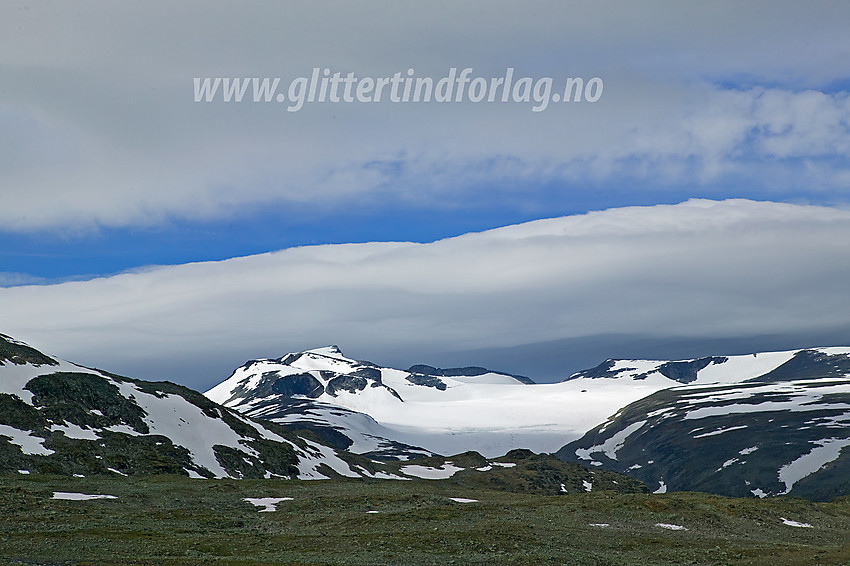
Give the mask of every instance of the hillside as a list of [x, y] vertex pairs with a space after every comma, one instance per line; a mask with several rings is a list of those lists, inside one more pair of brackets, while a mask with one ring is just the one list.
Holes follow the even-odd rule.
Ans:
[[695, 384], [670, 388], [628, 405], [580, 439], [565, 446], [556, 454], [564, 460], [582, 462], [598, 468], [624, 472], [659, 490], [696, 490], [735, 496], [793, 495], [822, 501], [850, 493], [850, 452], [844, 450], [850, 443], [850, 351], [846, 347], [798, 351], [782, 358], [787, 361], [775, 367], [772, 360], [765, 368], [770, 370], [738, 383]]
[[295, 434], [272, 423], [256, 421], [217, 404], [195, 391], [169, 382], [147, 382], [84, 367], [46, 355], [5, 335], [0, 335], [0, 472], [75, 475], [105, 474], [110, 475], [178, 474], [206, 478], [254, 478], [273, 477], [322, 478], [340, 475], [369, 476], [374, 468], [368, 460], [336, 451], [316, 438]]

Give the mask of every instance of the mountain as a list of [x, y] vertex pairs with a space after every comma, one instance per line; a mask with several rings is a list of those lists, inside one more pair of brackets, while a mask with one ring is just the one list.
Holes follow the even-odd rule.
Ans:
[[335, 345], [269, 359], [253, 360], [240, 367], [226, 380], [204, 394], [212, 400], [244, 414], [284, 424], [301, 423], [342, 448], [382, 460], [404, 459], [432, 454], [454, 454], [474, 450], [488, 457], [497, 457], [513, 449], [530, 449], [536, 452], [553, 452], [571, 440], [577, 439], [626, 404], [676, 383], [664, 377], [646, 380], [578, 379], [556, 384], [534, 384], [530, 379], [476, 367], [443, 369], [420, 364], [403, 371], [345, 357]]
[[843, 450], [850, 442], [850, 348], [823, 348], [725, 358], [706, 358], [681, 362], [636, 362], [610, 361], [578, 375], [584, 379], [647, 379], [658, 373], [686, 384], [663, 390], [628, 405], [578, 440], [566, 445], [556, 453], [561, 459], [586, 463], [601, 469], [624, 472], [660, 490], [696, 490], [732, 496], [762, 496], [786, 494], [819, 500], [850, 494], [850, 451]]
[[[464, 388], [470, 383], [522, 385], [532, 383], [530, 379], [476, 367], [442, 369], [426, 365], [416, 365], [405, 371], [379, 367], [372, 363], [346, 358], [336, 345], [301, 352], [288, 354], [280, 358], [249, 361], [238, 369], [225, 381], [205, 393], [207, 397], [247, 415], [310, 429], [326, 441], [341, 449], [387, 461], [433, 456], [436, 452], [416, 445], [420, 436], [414, 431], [403, 431], [377, 423], [374, 415], [393, 425], [418, 402], [434, 407], [448, 389]], [[458, 452], [462, 450], [445, 450], [444, 454]]]
[[529, 449], [535, 452], [555, 452], [565, 444], [578, 439], [626, 405], [683, 382], [703, 383], [738, 382], [764, 373], [786, 361], [791, 353], [781, 353], [668, 362], [639, 360], [609, 360], [598, 367], [578, 373], [557, 384], [534, 384], [530, 379], [476, 367], [443, 369], [421, 364], [403, 370], [388, 368], [346, 357], [335, 345], [269, 359], [253, 360], [236, 369], [228, 379], [205, 393], [210, 399], [242, 413], [282, 424], [301, 423], [339, 448], [382, 460], [404, 459], [432, 454], [454, 454], [472, 450], [493, 458], [515, 449]]
[[[506, 490], [554, 494], [594, 490], [611, 490], [627, 493], [647, 491], [643, 484], [618, 473], [590, 470], [586, 467], [520, 451], [491, 460], [473, 452], [447, 457], [390, 441], [381, 447], [392, 461], [382, 462], [340, 448], [346, 437], [299, 419], [284, 425], [251, 418], [216, 403], [195, 391], [172, 383], [142, 381], [74, 364], [46, 354], [0, 333], [0, 473], [55, 474], [68, 476], [178, 474], [198, 478], [276, 478], [322, 479], [337, 477], [388, 479], [450, 479], [459, 485], [482, 486]], [[326, 416], [361, 425], [363, 431], [380, 432], [382, 427], [361, 413], [330, 408]], [[477, 367], [438, 375], [442, 379], [462, 378], [471, 373], [486, 380], [503, 379]], [[349, 375], [325, 388], [335, 392], [358, 388], [360, 375]], [[421, 368], [418, 377], [437, 372], [437, 368]], [[305, 377], [282, 385], [303, 384]], [[326, 348], [327, 356], [336, 353]]]
[[338, 437], [349, 450], [387, 461], [474, 450], [491, 458], [519, 448], [554, 453], [563, 460], [582, 463], [596, 469], [625, 473], [660, 490], [695, 490], [737, 496], [793, 494], [820, 500], [850, 493], [849, 458], [841, 458], [841, 449], [850, 443], [850, 348], [827, 348], [678, 360], [608, 360], [597, 366], [574, 374], [560, 383], [542, 384], [481, 368], [441, 369], [419, 364], [403, 371], [347, 358], [335, 346], [245, 363], [227, 380], [206, 393], [210, 398], [250, 416], [267, 418], [280, 423], [307, 423], [326, 438]]
[[[794, 495], [817, 500], [850, 494], [850, 409], [850, 348], [825, 348], [672, 361], [610, 360], [554, 384], [535, 384], [522, 377], [476, 367], [443, 369], [420, 364], [401, 371], [347, 358], [334, 346], [249, 362], [204, 395], [173, 383], [141, 381], [59, 360], [0, 333], [0, 472], [49, 473], [70, 475], [175, 473], [197, 477], [263, 478], [284, 477], [309, 479], [339, 477], [452, 479], [468, 485], [501, 485], [511, 489], [564, 494], [595, 484], [597, 488], [641, 491], [641, 481], [658, 490], [696, 490], [734, 496]], [[564, 466], [547, 456], [538, 457], [524, 449], [555, 453]]]
[[195, 391], [169, 382], [151, 382], [122, 377], [103, 371], [84, 367], [46, 355], [31, 347], [0, 333], [0, 472], [45, 473], [70, 475], [175, 473], [194, 477], [221, 478], [297, 477], [306, 479], [338, 476], [383, 477], [388, 475], [368, 459], [339, 451], [308, 434], [297, 434], [273, 423], [259, 422], [217, 404]]

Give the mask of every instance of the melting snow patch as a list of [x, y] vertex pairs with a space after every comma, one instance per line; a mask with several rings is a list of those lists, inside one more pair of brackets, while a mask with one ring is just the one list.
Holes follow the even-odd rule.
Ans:
[[781, 467], [778, 472], [778, 480], [786, 485], [786, 489], [783, 494], [789, 493], [795, 483], [801, 479], [818, 471], [826, 464], [837, 459], [842, 449], [850, 444], [850, 439], [830, 438], [816, 441], [817, 447], [793, 461]]
[[380, 513], [379, 511], [375, 510], [370, 510], [365, 513], [370, 514], [376, 514]]
[[341, 459], [330, 447], [303, 439], [307, 447], [306, 452], [290, 442], [299, 456], [298, 469], [299, 467], [299, 479], [316, 480], [329, 479], [325, 475], [318, 471], [318, 467], [324, 464], [338, 474], [347, 477], [362, 477], [358, 473], [351, 469], [348, 463]]
[[493, 465], [509, 468], [517, 466], [516, 465], [516, 463], [509, 462], [507, 463], [497, 462], [493, 462]]
[[583, 460], [591, 460], [591, 454], [602, 452], [611, 460], [617, 460], [617, 453], [625, 443], [627, 438], [633, 433], [640, 429], [647, 421], [642, 421], [633, 423], [624, 429], [616, 433], [609, 438], [601, 445], [595, 445], [587, 449], [577, 449], [575, 452], [578, 457]]
[[667, 492], [667, 487], [664, 481], [659, 481], [659, 485], [658, 489], [653, 492], [655, 494], [663, 494]]
[[589, 482], [585, 480], [583, 480], [583, 486], [586, 492], [591, 492], [592, 490], [592, 482]]
[[763, 498], [767, 497], [767, 493], [762, 490], [761, 488], [759, 488], [751, 490], [751, 492], [754, 496], [759, 498]]
[[459, 503], [471, 503], [478, 502], [478, 500], [474, 499], [460, 498], [456, 498], [452, 497], [454, 498], [448, 498], [452, 501]]
[[24, 454], [31, 455], [49, 455], [55, 452], [42, 446], [45, 439], [33, 436], [29, 431], [23, 431], [7, 425], [0, 425], [0, 436], [11, 437], [11, 443], [19, 446]]
[[66, 437], [71, 439], [92, 440], [99, 440], [100, 438], [95, 432], [88, 428], [84, 428], [72, 423], [64, 423], [66, 424], [59, 425], [55, 424], [51, 426], [50, 430], [53, 432], [62, 432]]
[[757, 446], [747, 448], [743, 449], [738, 453], [741, 455], [747, 455], [758, 450]]
[[692, 437], [695, 439], [708, 437], [718, 435], [735, 430], [745, 429], [748, 427], [745, 425], [743, 426], [736, 426], [725, 428], [723, 428], [713, 431], [694, 436]]
[[67, 492], [54, 492], [53, 497], [51, 498], [58, 500], [72, 500], [79, 501], [101, 499], [116, 499], [117, 497], [112, 495], [90, 494]]
[[258, 512], [273, 512], [277, 510], [277, 504], [283, 501], [290, 501], [294, 499], [290, 497], [282, 497], [280, 498], [243, 498], [243, 500], [257, 507], [262, 507]]
[[130, 436], [142, 436], [142, 434], [131, 427], [125, 424], [119, 424], [117, 425], [112, 425], [103, 429], [103, 430], [117, 433], [126, 434]]
[[368, 477], [378, 479], [401, 480], [410, 481], [412, 478], [397, 475], [388, 473], [387, 472], [379, 471], [373, 473], [363, 468], [358, 466], [357, 468], [362, 471], [364, 477]]
[[114, 468], [109, 467], [108, 470], [114, 473], [118, 474], [122, 476], [128, 477], [128, 474], [121, 472], [121, 471]]
[[813, 525], [806, 523], [802, 523], [790, 520], [784, 518], [780, 518], [783, 524], [790, 526], [804, 528], [813, 528]]
[[455, 466], [447, 462], [442, 467], [438, 468], [429, 467], [417, 465], [410, 465], [402, 467], [399, 471], [407, 475], [417, 477], [421, 479], [445, 479], [451, 477], [456, 473], [464, 469]]
[[663, 523], [656, 523], [655, 526], [658, 527], [670, 530], [688, 530], [686, 527], [679, 525]]
[[588, 525], [592, 527], [596, 527], [605, 528], [610, 526], [610, 524], [608, 523], [592, 523]]
[[18, 470], [18, 472], [19, 474], [28, 475], [30, 474], [30, 471], [28, 470]]
[[170, 438], [173, 444], [184, 447], [189, 451], [194, 463], [209, 470], [217, 477], [228, 477], [227, 471], [220, 464], [215, 453], [214, 445], [222, 445], [256, 457], [255, 451], [241, 444], [243, 437], [222, 420], [208, 417], [199, 407], [179, 395], [166, 394], [162, 397], [148, 393], [129, 383], [117, 383], [124, 397], [135, 399], [137, 405], [147, 413], [145, 420], [150, 429], [149, 435], [161, 435]]

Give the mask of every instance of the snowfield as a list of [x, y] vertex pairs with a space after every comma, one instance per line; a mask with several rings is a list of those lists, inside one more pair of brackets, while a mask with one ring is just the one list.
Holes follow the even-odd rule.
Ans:
[[[695, 409], [687, 418], [699, 419], [712, 410], [747, 411], [754, 408], [744, 403], [717, 409], [704, 407], [713, 385], [742, 383], [765, 374], [790, 361], [797, 351], [774, 352], [677, 362], [645, 360], [612, 360], [595, 369], [577, 373], [563, 382], [551, 384], [527, 384], [509, 375], [490, 371], [476, 375], [434, 375], [430, 386], [413, 372], [381, 367], [347, 358], [335, 345], [270, 359], [252, 361], [237, 369], [228, 379], [204, 393], [209, 399], [252, 416], [267, 418], [283, 423], [305, 418], [328, 425], [348, 435], [354, 443], [350, 450], [357, 453], [369, 452], [391, 440], [446, 455], [475, 450], [487, 457], [496, 457], [518, 447], [544, 453], [553, 452], [605, 422], [625, 406], [658, 391], [687, 383], [693, 390]], [[307, 393], [286, 395], [275, 392], [272, 384], [309, 374], [313, 388]], [[332, 390], [331, 381], [339, 376], [365, 376], [365, 387]], [[279, 408], [297, 398], [307, 403], [303, 411], [280, 414]], [[623, 438], [618, 437], [593, 450], [603, 450], [613, 458]], [[805, 406], [792, 400], [777, 403], [777, 408], [805, 411]], [[850, 353], [850, 348], [826, 348], [821, 351], [830, 354]], [[684, 374], [683, 381], [673, 380], [671, 369]], [[722, 434], [725, 430], [701, 431], [705, 435]], [[742, 401], [750, 392], [742, 391]]]

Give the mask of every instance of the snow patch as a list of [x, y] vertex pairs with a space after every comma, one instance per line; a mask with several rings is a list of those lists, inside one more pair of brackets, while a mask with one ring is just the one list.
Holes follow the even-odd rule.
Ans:
[[306, 451], [290, 441], [285, 441], [292, 446], [299, 457], [298, 467], [299, 471], [298, 479], [313, 480], [330, 479], [317, 469], [324, 464], [338, 474], [345, 477], [360, 477], [360, 474], [351, 469], [349, 465], [336, 454], [332, 448], [317, 443], [302, 439], [306, 445], [307, 449]]
[[52, 498], [58, 500], [72, 500], [77, 501], [101, 499], [117, 499], [117, 497], [112, 495], [94, 494], [88, 494], [69, 492], [54, 492]]
[[689, 530], [685, 527], [680, 525], [664, 523], [656, 523], [655, 526], [657, 527], [666, 529], [671, 530]]
[[418, 465], [410, 465], [402, 467], [399, 471], [404, 474], [422, 479], [446, 479], [451, 477], [456, 473], [465, 469], [457, 467], [447, 461], [444, 465], [438, 468]]
[[749, 428], [745, 425], [741, 426], [735, 426], [724, 428], [694, 436], [692, 437], [695, 439], [703, 438], [718, 435], [735, 430], [739, 430]]
[[116, 382], [123, 396], [133, 399], [146, 413], [145, 421], [150, 429], [149, 435], [160, 435], [170, 438], [175, 445], [183, 446], [189, 451], [195, 464], [208, 470], [218, 477], [230, 477], [215, 456], [214, 446], [221, 445], [232, 448], [251, 456], [257, 456], [256, 451], [243, 444], [244, 439], [222, 420], [209, 417], [198, 407], [181, 396], [169, 394], [160, 397], [144, 392], [131, 383], [123, 382]]
[[60, 425], [56, 424], [51, 426], [50, 430], [53, 432], [62, 432], [67, 438], [85, 440], [99, 440], [100, 438], [96, 432], [86, 427], [86, 428], [81, 427], [73, 423], [64, 423]]
[[624, 444], [628, 436], [640, 429], [647, 421], [639, 421], [630, 425], [607, 439], [603, 444], [593, 446], [587, 449], [576, 449], [576, 455], [583, 460], [591, 460], [590, 454], [602, 452], [611, 460], [617, 460], [617, 453]]
[[783, 524], [790, 526], [802, 528], [813, 528], [813, 525], [807, 523], [803, 523], [779, 517]]
[[815, 442], [818, 446], [795, 460], [781, 467], [778, 472], [779, 481], [785, 484], [786, 490], [781, 494], [786, 494], [790, 492], [794, 484], [805, 477], [819, 471], [824, 465], [837, 459], [842, 449], [850, 444], [850, 439], [829, 438], [820, 440]]
[[283, 501], [290, 501], [294, 499], [290, 497], [281, 497], [279, 498], [243, 498], [243, 500], [257, 507], [262, 507], [258, 512], [273, 512], [277, 510], [277, 504]]
[[33, 436], [30, 432], [17, 429], [7, 425], [0, 424], [0, 436], [9, 437], [12, 444], [19, 446], [24, 454], [29, 455], [39, 455], [46, 456], [54, 453], [54, 451], [43, 447], [44, 438]]

